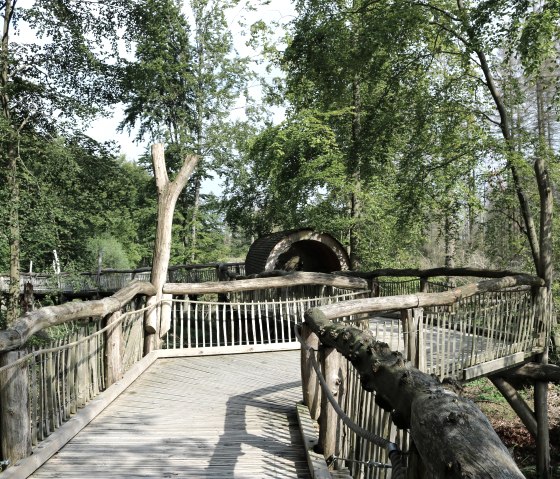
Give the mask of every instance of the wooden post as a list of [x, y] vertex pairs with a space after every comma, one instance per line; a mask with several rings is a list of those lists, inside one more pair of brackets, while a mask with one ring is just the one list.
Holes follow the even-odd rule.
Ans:
[[[310, 358], [311, 353], [303, 348], [302, 349], [301, 363], [302, 375], [303, 399], [304, 404], [308, 407], [312, 419], [317, 420], [320, 414], [321, 400], [321, 390], [316, 373], [312, 365]], [[304, 323], [302, 325], [302, 338], [306, 343], [306, 345], [318, 352], [319, 347], [319, 341], [317, 335], [311, 331], [308, 325]]]
[[171, 326], [172, 304], [173, 294], [162, 294], [162, 299], [160, 315], [160, 337], [163, 337], [169, 330]]
[[[411, 309], [401, 310], [401, 318], [403, 330], [405, 352], [407, 360], [411, 362], [412, 366], [422, 371], [425, 365], [423, 345], [421, 341], [422, 334], [419, 330], [423, 315], [423, 308], [413, 308]], [[408, 462], [408, 472], [407, 479], [422, 479], [426, 477], [425, 470], [422, 459], [419, 454], [413, 439], [410, 439]], [[421, 290], [426, 284], [422, 285], [423, 278], [421, 278]]]
[[198, 156], [187, 156], [179, 172], [174, 180], [170, 181], [166, 169], [163, 144], [154, 144], [152, 148], [152, 158], [158, 195], [158, 215], [151, 276], [151, 282], [156, 290], [156, 295], [148, 300], [148, 306], [155, 306], [147, 311], [144, 324], [146, 332], [144, 348], [146, 354], [158, 347], [161, 334], [159, 327], [157, 313], [158, 309], [155, 305], [161, 300], [163, 286], [167, 279], [167, 273], [170, 255], [173, 215], [177, 199], [190, 177], [198, 161]]
[[[534, 404], [535, 416], [537, 423], [537, 435], [536, 439], [537, 453], [537, 477], [540, 479], [548, 479], [552, 478], [552, 473], [550, 459], [550, 439], [548, 409], [548, 382], [540, 381], [536, 381], [534, 388]], [[533, 289], [533, 297], [535, 302], [537, 318], [537, 329], [536, 333], [540, 335], [544, 352], [539, 358], [538, 362], [542, 364], [548, 364], [548, 340], [550, 328], [552, 320], [551, 299], [548, 288], [542, 287]]]
[[[339, 423], [338, 416], [324, 393], [321, 399], [321, 412], [319, 418], [319, 445], [321, 452], [326, 459], [337, 454], [338, 444], [338, 427]], [[341, 354], [334, 348], [321, 346], [320, 351], [321, 362], [323, 374], [329, 390], [340, 403], [341, 399], [342, 390], [341, 386], [343, 382], [342, 367], [343, 362]]]
[[[21, 459], [31, 455], [31, 433], [29, 413], [27, 362], [23, 362], [0, 373], [0, 392], [1, 418], [0, 422], [2, 458], [9, 461], [12, 465]], [[15, 351], [0, 354], [0, 366], [5, 366], [19, 359], [24, 353], [20, 351]]]
[[420, 325], [423, 319], [423, 308], [410, 308], [412, 309], [401, 310], [401, 318], [403, 330], [404, 342], [407, 360], [411, 362], [413, 366], [421, 370], [422, 370], [425, 364], [424, 355], [424, 351], [421, 342], [421, 338]]
[[[106, 331], [106, 347], [105, 351], [106, 361], [106, 382], [107, 388], [123, 377], [122, 350], [122, 326], [120, 323]], [[118, 321], [121, 316], [121, 312], [117, 311], [106, 318], [106, 325], [109, 325]]]
[[519, 395], [516, 389], [507, 381], [500, 377], [491, 377], [490, 379], [494, 385], [500, 392], [508, 402], [512, 408], [517, 414], [529, 432], [535, 437], [537, 436], [537, 422], [534, 413], [530, 409], [526, 402]]

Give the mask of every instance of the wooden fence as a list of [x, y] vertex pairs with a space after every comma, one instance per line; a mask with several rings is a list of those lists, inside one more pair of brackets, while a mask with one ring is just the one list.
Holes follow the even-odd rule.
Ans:
[[[302, 343], [301, 356], [303, 402], [308, 408], [311, 419], [318, 422], [319, 432], [316, 450], [323, 455], [332, 470], [348, 470], [353, 478], [374, 479], [387, 479], [392, 477], [388, 445], [395, 445], [402, 453], [407, 454], [409, 441], [408, 432], [395, 426], [389, 413], [383, 410], [376, 401], [376, 393], [365, 391], [362, 386], [359, 374], [352, 364], [333, 348], [322, 345], [305, 324], [301, 329], [302, 334], [299, 338]], [[331, 393], [342, 414], [337, 413], [329, 402], [325, 390]], [[371, 442], [371, 434], [385, 442], [384, 446]], [[317, 366], [322, 377], [320, 380], [316, 368]], [[341, 414], [346, 416], [346, 421], [342, 420]], [[348, 422], [352, 423], [356, 427], [349, 427]]]
[[[246, 292], [242, 295], [246, 301], [232, 300], [225, 302], [197, 300], [192, 300], [187, 296], [176, 297], [170, 301], [172, 305], [171, 327], [163, 341], [166, 349], [178, 349], [218, 347], [270, 345], [287, 344], [298, 345], [293, 331], [294, 325], [303, 323], [305, 311], [310, 308], [335, 302], [364, 297], [367, 293], [362, 291], [358, 292], [346, 291], [328, 287], [322, 289], [322, 296], [302, 297], [302, 292], [309, 288], [303, 288], [299, 291], [291, 287], [289, 292], [278, 290], [269, 290]], [[250, 295], [254, 295], [254, 301], [247, 301]]]
[[[322, 306], [307, 312], [334, 321], [366, 321], [376, 340], [387, 343], [393, 351], [399, 351], [405, 359], [422, 371], [440, 377], [452, 377], [460, 381], [469, 380], [520, 363], [545, 349], [551, 320], [551, 297], [539, 296], [537, 289], [528, 287], [502, 288], [498, 282], [496, 288], [481, 286], [493, 282], [488, 281], [441, 293], [408, 295], [372, 298]], [[334, 411], [321, 390], [317, 376], [311, 365], [309, 347], [317, 351], [327, 388], [335, 395], [338, 405], [352, 422], [368, 432], [397, 445], [406, 455], [409, 445], [407, 431], [398, 429], [392, 422], [389, 414], [376, 403], [376, 392], [363, 391], [357, 372], [353, 366], [334, 349], [320, 344], [318, 338], [304, 325], [302, 336], [302, 378], [305, 402], [312, 418], [318, 421], [320, 448], [328, 462], [333, 461], [334, 468], [348, 468], [354, 479], [384, 479], [390, 477], [388, 449], [380, 446], [349, 428]], [[400, 313], [398, 319], [377, 316], [391, 311]], [[517, 279], [505, 278], [504, 284], [516, 283]], [[527, 282], [537, 284], [538, 279], [526, 278]], [[404, 291], [415, 283], [409, 282], [400, 291]], [[410, 460], [415, 461], [415, 454], [410, 454]]]
[[[518, 279], [504, 278], [485, 288], [477, 284], [446, 291], [446, 285], [429, 286], [444, 292], [409, 294], [362, 299], [369, 295], [366, 280], [314, 273], [295, 273], [295, 275], [237, 281], [193, 283], [169, 283], [164, 286], [165, 299], [158, 305], [160, 321], [169, 313], [170, 326], [162, 346], [181, 354], [198, 354], [208, 349], [227, 351], [292, 348], [297, 345], [294, 327], [302, 323], [306, 311], [320, 311], [327, 319], [353, 321], [371, 330], [378, 340], [384, 341], [423, 371], [467, 380], [522, 361], [527, 357], [544, 350], [550, 322], [550, 302], [535, 306], [536, 279], [527, 282], [534, 287], [510, 288]], [[144, 335], [144, 298], [156, 294], [152, 285], [136, 282], [111, 297], [95, 301], [72, 303], [42, 309], [21, 318], [12, 330], [0, 331], [0, 387], [2, 446], [3, 458], [24, 457], [77, 411], [113, 383], [142, 358]], [[322, 351], [325, 378], [335, 379], [331, 387], [338, 392], [339, 403], [353, 422], [407, 450], [407, 433], [392, 425], [388, 414], [377, 406], [375, 394], [362, 391], [354, 367], [340, 358], [335, 369], [327, 364], [330, 353]], [[386, 467], [387, 451], [371, 444], [336, 419], [334, 432], [322, 433], [334, 437], [334, 450], [328, 455], [349, 467], [355, 477], [376, 479], [390, 477]], [[315, 391], [309, 396], [310, 410], [317, 407], [320, 394], [304, 354], [302, 371], [305, 388]], [[35, 332], [54, 325], [57, 330], [57, 341], [22, 349]], [[408, 281], [403, 287], [394, 286], [393, 292], [427, 287], [423, 281]], [[379, 313], [398, 312], [397, 316], [383, 317]]]
[[[89, 302], [71, 303], [45, 308], [20, 319], [13, 329], [0, 332], [0, 347], [3, 351], [0, 356], [1, 446], [3, 459], [17, 459], [31, 455], [32, 450], [66, 422], [80, 409], [123, 376], [143, 355], [143, 320], [144, 312], [142, 295], [152, 291], [152, 285], [136, 282], [110, 298]], [[38, 336], [32, 336], [37, 331], [46, 331]], [[53, 340], [42, 339], [50, 337], [57, 338]]]

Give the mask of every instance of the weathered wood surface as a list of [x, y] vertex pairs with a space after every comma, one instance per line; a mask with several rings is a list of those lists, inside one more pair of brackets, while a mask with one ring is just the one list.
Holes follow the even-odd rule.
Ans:
[[[9, 460], [11, 464], [31, 454], [31, 439], [28, 409], [29, 405], [28, 384], [27, 365], [23, 362], [0, 373], [0, 401], [2, 412], [0, 418], [1, 450], [3, 460]], [[0, 354], [0, 366], [4, 366], [17, 360], [23, 354], [17, 351]]]
[[45, 465], [34, 473], [31, 478], [128, 478], [237, 478], [310, 478], [295, 412], [295, 404], [300, 398], [299, 351], [188, 358], [160, 359], [85, 429]]
[[195, 294], [224, 293], [285, 287], [316, 284], [330, 286], [344, 289], [359, 290], [368, 288], [367, 282], [362, 279], [324, 273], [300, 272], [274, 277], [260, 278], [223, 282], [191, 283], [168, 283], [164, 285], [163, 292], [176, 295]]
[[83, 302], [72, 302], [55, 306], [45, 307], [20, 317], [15, 323], [11, 329], [0, 331], [0, 352], [16, 349], [24, 344], [30, 336], [48, 327], [79, 319], [90, 317], [103, 317], [121, 309], [137, 295], [145, 295], [150, 296], [156, 293], [152, 284], [135, 280], [112, 296], [98, 300]]
[[526, 275], [520, 275], [482, 281], [461, 286], [448, 291], [437, 293], [421, 293], [404, 295], [353, 300], [322, 306], [320, 310], [326, 319], [334, 319], [357, 314], [414, 308], [452, 305], [461, 299], [480, 293], [491, 291], [498, 291], [505, 288], [520, 286], [543, 286], [544, 282], [539, 278]]

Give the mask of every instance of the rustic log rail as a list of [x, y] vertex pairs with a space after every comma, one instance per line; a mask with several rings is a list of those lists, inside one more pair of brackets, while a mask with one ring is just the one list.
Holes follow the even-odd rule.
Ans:
[[[478, 436], [469, 438], [463, 451], [458, 451], [451, 445], [466, 433], [451, 432], [438, 408], [444, 408], [449, 417], [476, 417], [476, 412], [456, 398], [451, 401], [462, 406], [456, 411], [449, 404], [448, 395], [435, 380], [411, 366], [416, 365], [426, 369], [426, 364], [415, 354], [425, 347], [422, 331], [417, 327], [451, 329], [466, 316], [476, 316], [482, 305], [486, 311], [496, 309], [498, 314], [490, 314], [488, 330], [502, 332], [502, 338], [507, 336], [507, 322], [516, 316], [508, 313], [512, 305], [511, 297], [518, 301], [520, 293], [524, 298], [513, 307], [525, 319], [517, 338], [524, 335], [525, 341], [517, 344], [522, 353], [516, 359], [520, 364], [526, 355], [544, 350], [549, 310], [547, 304], [535, 306], [532, 301], [538, 295], [530, 290], [505, 292], [504, 288], [527, 286], [538, 289], [543, 284], [541, 279], [523, 275], [484, 281], [440, 293], [422, 293], [387, 298], [383, 297], [356, 300], [322, 306], [307, 311], [304, 327], [306, 342], [322, 352], [324, 375], [332, 391], [339, 395], [339, 402], [352, 410], [346, 399], [351, 388], [341, 386], [349, 373], [348, 368], [340, 359], [332, 359], [338, 354], [332, 347], [344, 354], [359, 372], [363, 387], [377, 395], [373, 413], [383, 417], [376, 409], [380, 406], [391, 412], [393, 422], [402, 427], [411, 429], [412, 439], [410, 461], [417, 462], [414, 451], [419, 449], [425, 475], [420, 477], [462, 477], [463, 472], [474, 469], [472, 458], [482, 448], [481, 443], [492, 438], [488, 447], [495, 452], [494, 464], [480, 464], [482, 474], [491, 474], [487, 477], [522, 477], [505, 450], [482, 417], [477, 418], [480, 424], [473, 426], [473, 421], [468, 421], [468, 427], [480, 428]], [[392, 352], [389, 346], [376, 340], [369, 332], [363, 333], [342, 323], [331, 323], [341, 318], [390, 310], [401, 310], [406, 348], [404, 352], [410, 362], [406, 363], [400, 353]], [[366, 464], [363, 457], [356, 457], [355, 452], [363, 450], [363, 445], [356, 447], [356, 438], [350, 441], [340, 439], [352, 436], [342, 430], [339, 421], [332, 418], [328, 421], [320, 420], [319, 426], [326, 429], [320, 436], [324, 438], [325, 457], [343, 457], [349, 465]], [[312, 417], [330, 417], [324, 409], [325, 401], [314, 383], [316, 375], [309, 368], [309, 354], [302, 351], [302, 375], [304, 386], [304, 402], [309, 406]], [[434, 309], [455, 308], [456, 315], [463, 309], [463, 318], [436, 322], [425, 319], [421, 308]], [[369, 473], [365, 470], [353, 470], [353, 477], [385, 477], [382, 472]], [[454, 331], [472, 335], [475, 328], [463, 325]], [[502, 344], [497, 351], [502, 357], [513, 350]], [[442, 376], [457, 370], [442, 367], [440, 371]], [[465, 421], [448, 421], [457, 425], [457, 430], [466, 425]], [[390, 429], [386, 416], [380, 423]], [[429, 398], [415, 399], [425, 394], [427, 388]], [[326, 346], [319, 346], [316, 334]], [[457, 351], [448, 350], [448, 359]], [[509, 364], [501, 363], [493, 366], [499, 368]], [[437, 456], [443, 449], [445, 458]], [[424, 415], [415, 420], [413, 414]], [[494, 340], [495, 336], [491, 333], [487, 338]], [[442, 433], [433, 434], [436, 429]], [[444, 438], [438, 448], [440, 438]], [[377, 455], [383, 452], [378, 448]]]

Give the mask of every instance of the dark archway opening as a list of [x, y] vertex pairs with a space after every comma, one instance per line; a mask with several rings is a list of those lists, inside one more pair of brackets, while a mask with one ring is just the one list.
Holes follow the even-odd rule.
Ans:
[[342, 269], [340, 261], [335, 252], [327, 245], [315, 240], [304, 240], [293, 243], [287, 251], [279, 256], [273, 269], [289, 271], [303, 271], [329, 273], [335, 271], [339, 271]]

